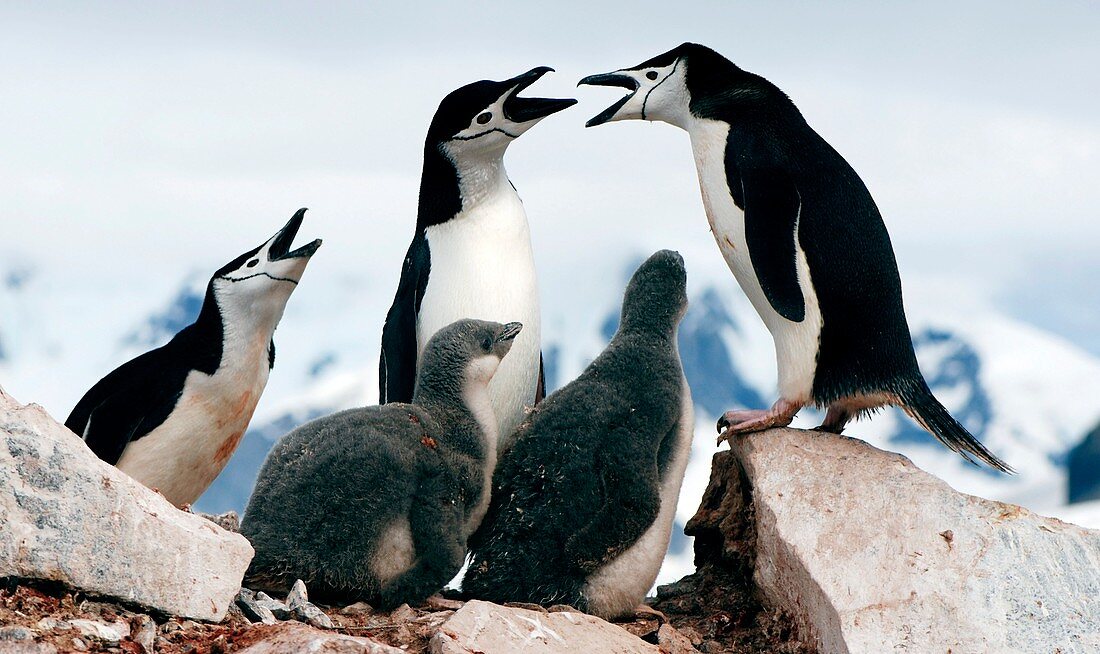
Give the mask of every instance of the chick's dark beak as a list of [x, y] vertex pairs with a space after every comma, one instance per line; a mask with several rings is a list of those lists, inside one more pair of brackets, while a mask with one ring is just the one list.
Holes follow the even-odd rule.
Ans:
[[522, 329], [522, 324], [518, 322], [511, 322], [504, 325], [500, 333], [497, 337], [497, 342], [505, 342], [513, 340], [518, 335]]

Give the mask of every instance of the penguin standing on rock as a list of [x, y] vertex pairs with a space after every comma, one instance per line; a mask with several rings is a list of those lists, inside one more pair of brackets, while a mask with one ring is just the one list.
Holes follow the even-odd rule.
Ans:
[[690, 452], [694, 425], [691, 395], [681, 368], [676, 339], [678, 325], [686, 309], [686, 275], [681, 255], [665, 250], [652, 255], [634, 274], [625, 293], [619, 329], [607, 347], [577, 379], [544, 400], [518, 429], [513, 444], [495, 473], [491, 506], [481, 528], [470, 541], [472, 559], [461, 588], [468, 596], [500, 603], [508, 601], [571, 605], [606, 619], [634, 614], [653, 584], [667, 550], [678, 497]]
[[96, 383], [77, 404], [64, 424], [83, 439], [95, 454], [150, 488], [158, 489], [171, 503], [181, 507], [195, 502], [221, 472], [239, 444], [264, 389], [275, 360], [273, 333], [310, 259], [322, 243], [319, 239], [291, 252], [290, 247], [302, 223], [305, 209], [300, 209], [272, 239], [232, 260], [211, 277], [197, 321], [177, 333], [167, 344], [127, 362]]
[[586, 77], [579, 83], [627, 88], [632, 92], [587, 122], [588, 127], [626, 119], [660, 120], [685, 129], [690, 136], [705, 208], [712, 232], [728, 265], [773, 336], [778, 361], [779, 399], [770, 409], [729, 411], [719, 421], [720, 438], [789, 424], [801, 407], [811, 405], [828, 408], [821, 430], [840, 433], [851, 419], [886, 405], [898, 405], [949, 448], [972, 462], [976, 458], [999, 470], [1011, 472], [1009, 466], [984, 447], [935, 399], [919, 371], [903, 307], [900, 279], [888, 233], [869, 191], [851, 166], [808, 125], [789, 97], [764, 78], [743, 70], [709, 48], [687, 43], [634, 67]]
[[504, 168], [503, 156], [511, 143], [544, 118], [576, 103], [573, 99], [518, 98], [518, 94], [552, 69], [542, 66], [504, 82], [479, 81], [455, 90], [443, 99], [433, 119], [426, 138], [416, 231], [404, 262], [398, 288], [383, 329], [379, 371], [380, 403], [411, 401], [419, 361], [428, 340], [440, 328], [458, 319], [518, 320], [526, 326], [489, 387], [500, 433], [507, 437], [523, 419], [525, 409], [542, 397], [539, 299], [528, 224], [524, 207]]
[[244, 580], [251, 587], [282, 593], [297, 579], [306, 581], [314, 597], [333, 602], [365, 600], [381, 610], [420, 601], [441, 588], [460, 571], [465, 558], [467, 538], [480, 523], [487, 507], [497, 444], [496, 426], [487, 386], [523, 326], [464, 319], [437, 331], [424, 350], [412, 404], [396, 403], [344, 411], [304, 424], [279, 441], [264, 462], [240, 529], [257, 551]]

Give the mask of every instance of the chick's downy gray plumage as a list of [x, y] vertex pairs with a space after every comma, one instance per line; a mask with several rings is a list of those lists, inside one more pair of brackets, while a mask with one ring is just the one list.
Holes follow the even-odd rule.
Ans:
[[462, 586], [468, 596], [500, 602], [566, 603], [608, 619], [635, 610], [654, 581], [669, 540], [672, 519], [690, 448], [693, 423], [690, 394], [685, 383], [676, 344], [677, 327], [686, 307], [686, 274], [679, 254], [662, 250], [646, 260], [634, 275], [625, 293], [620, 326], [607, 348], [576, 380], [544, 400], [520, 427], [494, 475], [492, 502], [482, 526], [470, 541], [473, 559]]
[[487, 384], [518, 333], [521, 325], [463, 319], [439, 331], [427, 344], [412, 404], [397, 403], [348, 410], [315, 420], [292, 431], [277, 444], [264, 463], [240, 529], [257, 551], [244, 581], [249, 587], [283, 592], [298, 578], [305, 580], [313, 597], [325, 601], [367, 601], [381, 609], [427, 598], [459, 572], [465, 557], [467, 537], [478, 525], [488, 504], [489, 481], [496, 462], [496, 424], [487, 393]]

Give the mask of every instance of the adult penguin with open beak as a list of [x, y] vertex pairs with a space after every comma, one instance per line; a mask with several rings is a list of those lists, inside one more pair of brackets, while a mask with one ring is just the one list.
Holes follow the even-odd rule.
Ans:
[[489, 391], [502, 440], [507, 438], [542, 394], [539, 298], [527, 216], [523, 204], [505, 170], [503, 158], [508, 146], [543, 119], [574, 104], [577, 100], [518, 97], [520, 93], [553, 69], [539, 67], [505, 81], [478, 81], [453, 91], [442, 100], [427, 133], [415, 233], [403, 264], [398, 288], [384, 325], [379, 366], [380, 403], [407, 402], [412, 398], [416, 375], [426, 342], [441, 328], [463, 318], [522, 323], [525, 327], [490, 384]]
[[840, 433], [851, 419], [886, 405], [898, 405], [948, 447], [970, 461], [976, 459], [1007, 473], [1012, 469], [975, 439], [933, 396], [918, 367], [903, 307], [900, 279], [889, 236], [875, 202], [858, 174], [806, 121], [790, 99], [767, 79], [743, 70], [706, 46], [686, 43], [639, 65], [582, 79], [580, 84], [625, 87], [630, 93], [587, 122], [588, 127], [621, 120], [663, 121], [686, 130], [690, 136], [706, 213], [716, 241], [733, 274], [774, 337], [778, 364], [779, 398], [770, 409], [728, 411], [718, 422], [721, 440], [736, 434], [787, 425], [806, 404], [828, 408], [821, 430]]

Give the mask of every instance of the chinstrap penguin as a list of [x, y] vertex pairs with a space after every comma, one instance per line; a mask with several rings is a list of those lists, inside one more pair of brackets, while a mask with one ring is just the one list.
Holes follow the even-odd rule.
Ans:
[[587, 122], [588, 127], [627, 118], [666, 122], [688, 131], [697, 167], [703, 202], [712, 232], [727, 263], [774, 338], [778, 364], [779, 398], [770, 410], [728, 411], [719, 421], [720, 441], [734, 434], [787, 425], [804, 405], [828, 408], [821, 430], [840, 433], [851, 419], [886, 405], [898, 405], [949, 448], [972, 462], [976, 458], [999, 470], [1011, 472], [1009, 466], [984, 447], [934, 398], [918, 367], [904, 311], [900, 279], [889, 236], [874, 200], [856, 172], [806, 121], [787, 96], [763, 77], [744, 71], [708, 47], [687, 43], [632, 68], [586, 77], [581, 84], [625, 87], [632, 92]]
[[313, 597], [332, 602], [365, 600], [381, 610], [419, 601], [440, 589], [459, 572], [465, 559], [467, 538], [479, 524], [488, 506], [492, 471], [496, 462], [497, 431], [487, 385], [521, 330], [520, 324], [462, 320], [438, 330], [424, 349], [412, 404], [396, 403], [348, 410], [309, 422], [281, 438], [264, 462], [240, 529], [257, 551], [244, 580], [249, 587], [283, 593], [297, 578], [306, 581]]
[[540, 403], [517, 431], [493, 478], [492, 502], [481, 527], [470, 541], [472, 559], [461, 588], [469, 597], [501, 602], [565, 603], [606, 619], [632, 614], [638, 608], [656, 578], [668, 546], [675, 510], [691, 447], [694, 424], [692, 399], [681, 367], [676, 338], [679, 323], [687, 307], [685, 269], [680, 254], [665, 250], [652, 255], [634, 274], [624, 295], [620, 327], [608, 346], [578, 378]]
[[573, 105], [577, 100], [517, 97], [551, 68], [539, 67], [506, 81], [479, 81], [457, 89], [442, 100], [427, 132], [415, 235], [406, 255], [395, 297], [384, 324], [379, 365], [379, 403], [410, 401], [418, 362], [429, 339], [440, 328], [458, 319], [517, 320], [526, 326], [489, 387], [500, 434], [509, 435], [523, 418], [525, 410], [542, 396], [539, 299], [527, 217], [523, 205], [504, 168], [503, 158], [508, 145], [544, 118]]
[[305, 209], [301, 209], [268, 241], [225, 264], [210, 279], [198, 318], [164, 345], [123, 364], [94, 385], [77, 404], [64, 424], [83, 439], [95, 454], [181, 507], [195, 502], [220, 473], [239, 444], [264, 389], [275, 360], [273, 334], [310, 259], [322, 243], [319, 239], [291, 252], [290, 247], [302, 223]]

